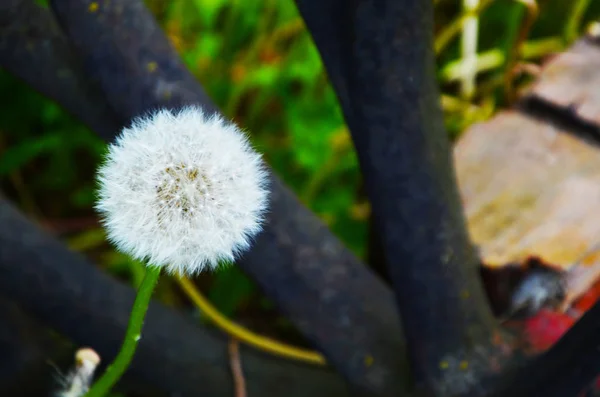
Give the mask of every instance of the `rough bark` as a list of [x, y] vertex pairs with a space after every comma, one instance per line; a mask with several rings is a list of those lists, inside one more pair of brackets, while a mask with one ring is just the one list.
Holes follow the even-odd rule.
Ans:
[[[0, 200], [0, 286], [3, 296], [12, 301], [43, 324], [47, 324], [60, 333], [69, 337], [77, 346], [90, 346], [99, 352], [105, 364], [113, 360], [122, 342], [135, 294], [131, 288], [113, 279], [79, 255], [71, 252], [58, 241], [42, 232], [5, 200]], [[170, 393], [178, 393], [183, 396], [230, 396], [234, 394], [227, 353], [227, 340], [221, 333], [202, 328], [183, 316], [157, 302], [153, 302], [149, 309], [142, 338], [128, 375], [136, 381]], [[268, 356], [251, 349], [242, 349], [242, 360], [249, 396], [326, 396], [347, 394], [343, 380], [330, 371], [316, 366], [302, 365]]]
[[17, 76], [43, 94], [55, 100], [76, 117], [105, 139], [111, 138], [125, 120], [119, 120], [109, 107], [99, 87], [92, 83], [81, 67], [80, 61], [73, 52], [70, 44], [48, 11], [31, 1], [15, 0], [0, 1], [0, 67]]
[[508, 358], [493, 341], [498, 334], [479, 278], [479, 261], [469, 241], [454, 172], [447, 135], [444, 128], [435, 78], [432, 39], [432, 2], [407, 0], [345, 2], [340, 0], [298, 0], [297, 4], [313, 36], [337, 93], [355, 144], [377, 226], [383, 239], [383, 245], [406, 336], [411, 367], [417, 384], [442, 396], [468, 392], [481, 387], [482, 379], [492, 376], [491, 358], [501, 363]]

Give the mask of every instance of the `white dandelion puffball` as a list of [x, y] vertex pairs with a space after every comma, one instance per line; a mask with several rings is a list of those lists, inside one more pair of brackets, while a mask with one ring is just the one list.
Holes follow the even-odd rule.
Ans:
[[214, 269], [221, 260], [233, 261], [238, 254], [249, 248], [251, 238], [260, 231], [268, 200], [267, 172], [260, 155], [253, 150], [247, 138], [237, 126], [217, 116], [206, 116], [199, 107], [188, 107], [176, 112], [164, 110], [134, 120], [131, 126], [124, 129], [114, 144], [110, 145], [106, 160], [98, 172], [99, 190], [97, 208], [100, 213], [109, 238], [120, 250], [138, 259], [148, 261], [148, 265], [162, 267], [169, 273], [194, 274], [207, 268]]

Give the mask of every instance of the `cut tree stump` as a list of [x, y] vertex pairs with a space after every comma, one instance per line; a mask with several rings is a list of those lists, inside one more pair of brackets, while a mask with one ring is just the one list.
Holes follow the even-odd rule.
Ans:
[[[588, 37], [578, 42], [568, 51], [554, 57], [544, 65], [538, 79], [514, 110], [502, 112], [487, 122], [474, 125], [461, 136], [454, 149], [454, 157], [458, 180], [471, 238], [478, 245], [485, 266], [497, 267], [512, 263], [524, 263], [529, 257], [538, 257], [545, 262], [564, 270], [573, 270], [568, 286], [567, 305], [588, 289], [600, 276], [600, 45]], [[579, 260], [582, 265], [573, 268]]]

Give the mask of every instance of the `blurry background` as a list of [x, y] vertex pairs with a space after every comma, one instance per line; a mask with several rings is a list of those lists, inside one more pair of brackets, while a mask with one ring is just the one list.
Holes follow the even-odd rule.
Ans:
[[[232, 118], [251, 133], [254, 143], [274, 169], [308, 206], [359, 256], [366, 257], [370, 208], [362, 192], [357, 160], [335, 96], [329, 84], [318, 54], [292, 0], [146, 0], [149, 6], [188, 66], [226, 116]], [[437, 68], [448, 132], [453, 140], [472, 123], [490, 118], [498, 109], [508, 106], [511, 98], [529, 82], [538, 64], [547, 57], [564, 49], [587, 29], [592, 21], [600, 16], [600, 2], [588, 0], [539, 0], [537, 16], [534, 1], [498, 0], [439, 0], [435, 2]], [[105, 149], [104, 143], [61, 109], [0, 69], [0, 181], [2, 190], [29, 215], [68, 243], [72, 249], [84, 252], [108, 272], [135, 285], [143, 275], [142, 265], [116, 252], [107, 244], [94, 212], [94, 171]], [[260, 294], [254, 284], [234, 266], [212, 275], [203, 275], [199, 280], [200, 287], [221, 311], [260, 332], [303, 344], [292, 328]], [[163, 278], [157, 294], [165, 303], [194, 310], [168, 278]], [[521, 71], [512, 79], [512, 71]]]

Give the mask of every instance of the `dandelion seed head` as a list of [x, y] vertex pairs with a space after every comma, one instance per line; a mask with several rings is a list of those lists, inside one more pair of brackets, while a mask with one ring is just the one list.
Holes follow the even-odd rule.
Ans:
[[213, 269], [222, 261], [233, 261], [240, 253], [249, 248], [250, 241], [260, 230], [268, 200], [267, 173], [260, 155], [253, 150], [247, 138], [238, 127], [218, 116], [206, 116], [199, 107], [189, 107], [177, 112], [161, 110], [148, 116], [134, 120], [130, 127], [125, 128], [109, 149], [105, 162], [98, 171], [99, 190], [97, 208], [101, 215], [109, 238], [122, 251], [155, 266], [160, 266], [170, 273], [193, 274], [208, 268]]

